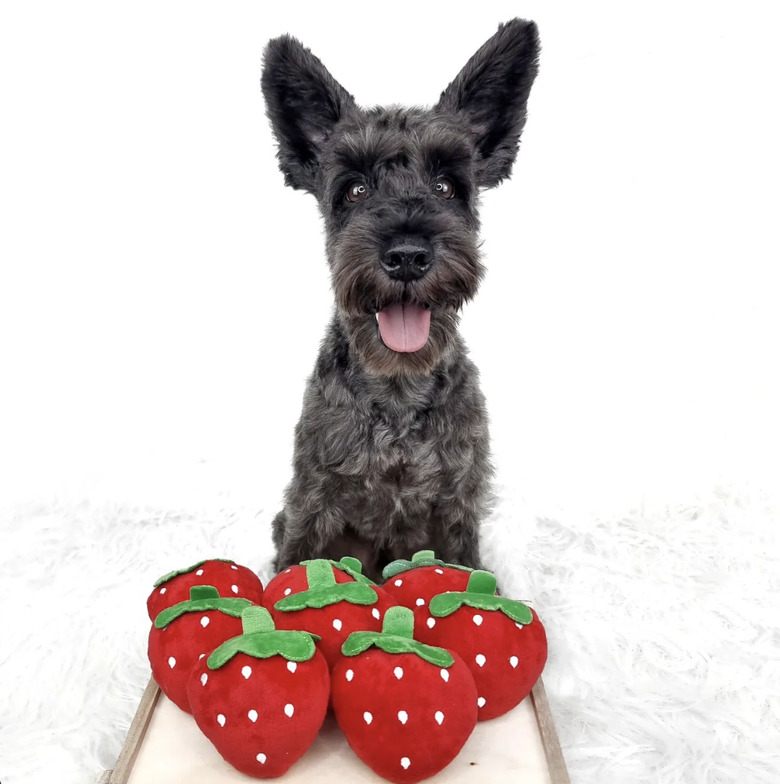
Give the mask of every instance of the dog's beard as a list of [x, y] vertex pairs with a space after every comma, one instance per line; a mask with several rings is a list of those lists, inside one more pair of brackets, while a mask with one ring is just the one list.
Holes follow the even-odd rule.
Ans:
[[436, 249], [436, 263], [425, 277], [408, 284], [392, 279], [381, 269], [376, 248], [361, 245], [354, 242], [335, 248], [332, 265], [334, 290], [338, 312], [358, 359], [369, 373], [383, 375], [430, 374], [455, 346], [457, 341], [458, 311], [475, 294], [483, 272], [476, 247], [469, 243], [455, 249], [449, 247]]
[[350, 315], [339, 310], [340, 317], [349, 339], [350, 345], [359, 361], [366, 371], [374, 375], [392, 376], [405, 375], [429, 375], [456, 346], [458, 317], [455, 312], [431, 311], [429, 333], [423, 346], [416, 351], [400, 352], [387, 347], [382, 339], [375, 315]]

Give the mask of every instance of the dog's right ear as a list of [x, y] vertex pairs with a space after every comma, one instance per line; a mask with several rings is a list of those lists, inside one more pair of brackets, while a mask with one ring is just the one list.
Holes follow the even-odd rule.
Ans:
[[479, 184], [484, 187], [493, 187], [509, 176], [518, 150], [519, 139], [526, 120], [526, 104], [538, 69], [539, 43], [538, 31], [535, 23], [519, 19], [514, 19], [499, 26], [499, 30], [474, 54], [452, 83], [446, 88], [435, 108], [455, 114], [464, 120], [473, 135], [478, 155], [477, 176]]
[[317, 194], [318, 158], [323, 144], [339, 120], [356, 108], [353, 97], [333, 78], [318, 58], [293, 37], [285, 35], [270, 40], [265, 50], [261, 84], [266, 104], [267, 114], [277, 141], [279, 164], [287, 185]]

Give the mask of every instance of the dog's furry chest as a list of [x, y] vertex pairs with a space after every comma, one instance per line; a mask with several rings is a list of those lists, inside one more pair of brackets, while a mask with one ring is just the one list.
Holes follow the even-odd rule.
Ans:
[[380, 415], [362, 418], [361, 425], [353, 432], [345, 450], [344, 459], [332, 469], [348, 483], [354, 499], [361, 492], [365, 499], [363, 515], [408, 516], [412, 510], [417, 517], [427, 507], [433, 504], [441, 489], [442, 467], [447, 457], [441, 453], [445, 445], [436, 437], [436, 415], [429, 411], [406, 413], [391, 420]]
[[310, 453], [316, 448], [316, 462], [326, 471], [322, 490], [332, 505], [343, 510], [348, 523], [392, 536], [411, 529], [426, 530], [442, 499], [450, 498], [473, 464], [475, 447], [483, 437], [482, 400], [475, 383], [459, 384], [461, 370], [467, 373], [471, 362], [463, 355], [460, 366], [443, 367], [439, 374], [417, 379], [388, 380], [331, 371], [312, 379], [304, 409], [311, 417], [300, 434], [299, 447]]
[[296, 429], [293, 479], [285, 494], [286, 507], [274, 520], [274, 540], [290, 542], [279, 565], [315, 555], [332, 558], [350, 553], [362, 559], [367, 573], [377, 577], [383, 564], [421, 549], [431, 549], [475, 567], [479, 562], [475, 532], [470, 520], [484, 517], [489, 505], [490, 462], [486, 413], [476, 371], [460, 340], [433, 373], [411, 377], [384, 377], [367, 373], [354, 358], [336, 319], [323, 342], [315, 369], [306, 387], [302, 413]]
[[424, 407], [410, 407], [394, 399], [389, 407], [381, 407], [377, 400], [362, 399], [351, 410], [340, 406], [332, 407], [324, 419], [330, 426], [320, 431], [321, 461], [331, 475], [331, 492], [341, 494], [348, 507], [362, 520], [373, 519], [387, 523], [427, 517], [442, 488], [442, 468], [447, 459], [444, 453], [446, 445], [438, 436], [441, 426], [441, 413]]

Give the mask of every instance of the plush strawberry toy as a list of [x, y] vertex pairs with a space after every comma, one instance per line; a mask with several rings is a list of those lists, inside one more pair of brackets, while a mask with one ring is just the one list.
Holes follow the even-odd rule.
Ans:
[[429, 610], [436, 625], [420, 627], [417, 637], [426, 643], [446, 648], [460, 654], [472, 673], [478, 690], [479, 720], [485, 720], [500, 716], [516, 706], [528, 695], [541, 674], [547, 657], [547, 642], [544, 628], [535, 612], [522, 603], [495, 595], [496, 579], [490, 572], [474, 571], [469, 578], [466, 591], [439, 594], [430, 601]]
[[147, 601], [147, 607], [150, 619], [154, 620], [163, 610], [189, 598], [189, 589], [196, 585], [210, 585], [215, 586], [221, 596], [245, 598], [256, 604], [260, 603], [263, 593], [263, 586], [256, 574], [246, 567], [236, 564], [232, 561], [223, 559], [211, 559], [198, 562], [187, 568], [171, 572], [158, 579], [154, 584], [154, 588]]
[[[278, 601], [291, 594], [306, 591], [308, 587], [306, 572], [306, 568], [312, 561], [308, 560], [287, 568], [273, 578], [265, 587], [262, 604], [271, 610]], [[336, 583], [361, 582], [370, 585], [376, 584], [362, 573], [362, 564], [357, 558], [345, 557], [338, 561], [333, 560], [327, 561], [332, 567]]]
[[324, 559], [307, 561], [305, 566], [298, 569], [291, 567], [291, 572], [284, 572], [271, 582], [276, 583], [268, 593], [271, 598], [281, 589], [282, 597], [269, 608], [267, 595], [264, 604], [271, 611], [277, 629], [304, 630], [319, 636], [321, 640], [318, 646], [331, 667], [340, 655], [341, 646], [351, 632], [362, 630], [381, 631], [382, 617], [387, 608], [395, 604], [383, 590], [363, 577], [361, 581]]
[[473, 570], [464, 566], [449, 564], [435, 558], [434, 550], [423, 550], [415, 553], [410, 560], [396, 560], [386, 566], [382, 573], [384, 581], [382, 587], [398, 604], [412, 609], [415, 614], [415, 627], [419, 629], [426, 624], [430, 629], [435, 623], [428, 610], [430, 599], [437, 594], [447, 591], [465, 592], [469, 577]]
[[276, 631], [271, 616], [264, 607], [249, 607], [242, 615], [243, 633], [227, 641], [194, 666], [189, 679], [188, 694], [194, 717], [199, 727], [227, 762], [245, 774], [261, 778], [277, 777], [285, 773], [308, 749], [322, 726], [327, 711], [330, 683], [327, 663], [315, 645], [313, 635], [297, 631]]
[[190, 598], [163, 611], [156, 618], [149, 635], [148, 654], [154, 679], [168, 698], [184, 711], [190, 711], [187, 695], [187, 683], [191, 669], [198, 660], [232, 637], [241, 633], [241, 612], [252, 604], [248, 599], [220, 597], [215, 587], [205, 585], [192, 587], [189, 592]]
[[332, 670], [332, 699], [336, 718], [350, 745], [360, 759], [381, 776], [399, 784], [417, 782], [442, 770], [456, 757], [475, 727], [477, 719], [477, 693], [473, 678], [463, 660], [454, 652], [422, 644], [413, 638], [414, 614], [408, 607], [393, 607], [385, 613], [382, 632], [357, 632], [350, 635], [343, 647], [343, 654]]

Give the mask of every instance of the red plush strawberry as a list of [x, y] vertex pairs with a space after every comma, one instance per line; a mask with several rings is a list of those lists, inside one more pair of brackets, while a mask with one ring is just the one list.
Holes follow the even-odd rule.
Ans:
[[[305, 573], [291, 566], [291, 572], [284, 572], [271, 582], [281, 581], [272, 587], [271, 597], [281, 589], [282, 597], [271, 606], [265, 605], [271, 610], [277, 629], [304, 630], [321, 637], [319, 647], [331, 667], [337, 659], [343, 643], [351, 632], [362, 630], [380, 631], [382, 617], [386, 609], [395, 604], [383, 590], [364, 578], [360, 581], [337, 568], [324, 558], [306, 562]], [[285, 578], [289, 583], [282, 589], [285, 582], [279, 578]]]
[[479, 720], [485, 720], [500, 716], [516, 706], [528, 695], [542, 672], [547, 656], [547, 642], [544, 628], [535, 613], [523, 603], [495, 595], [496, 579], [490, 572], [474, 571], [470, 576], [466, 591], [439, 594], [430, 601], [429, 610], [436, 625], [422, 627], [417, 634], [426, 643], [447, 648], [460, 654], [473, 674], [479, 694]]
[[422, 550], [414, 554], [411, 560], [396, 560], [386, 566], [382, 573], [384, 580], [382, 587], [398, 604], [412, 609], [415, 614], [415, 627], [420, 630], [424, 624], [431, 628], [435, 623], [429, 612], [428, 607], [431, 597], [447, 591], [465, 592], [469, 577], [473, 570], [464, 566], [449, 564], [435, 558], [434, 550]]
[[473, 678], [464, 662], [456, 653], [422, 644], [413, 638], [414, 615], [409, 608], [395, 607], [387, 610], [382, 632], [357, 632], [351, 635], [343, 646], [343, 655], [334, 666], [332, 673], [332, 699], [336, 718], [350, 745], [360, 759], [378, 774], [394, 782], [404, 783], [417, 782], [442, 770], [456, 757], [475, 727], [477, 719], [477, 693]]
[[246, 567], [239, 565], [232, 561], [223, 559], [211, 559], [198, 562], [187, 568], [171, 572], [158, 579], [154, 585], [154, 589], [146, 602], [150, 619], [154, 620], [163, 610], [189, 598], [189, 589], [196, 585], [210, 585], [215, 586], [221, 596], [246, 598], [257, 604], [261, 602], [263, 591], [262, 583], [255, 573]]
[[[308, 588], [306, 573], [306, 567], [313, 561], [308, 560], [287, 568], [273, 578], [265, 587], [262, 604], [270, 610], [281, 599], [294, 593], [305, 592]], [[345, 557], [338, 561], [332, 560], [328, 561], [333, 569], [334, 577], [337, 583], [356, 582], [361, 582], [371, 585], [376, 584], [362, 573], [362, 564], [357, 558]]]
[[252, 604], [248, 599], [220, 597], [215, 587], [209, 586], [195, 586], [190, 589], [189, 599], [163, 611], [156, 618], [149, 635], [148, 654], [154, 679], [168, 698], [184, 711], [190, 711], [187, 695], [187, 683], [191, 669], [198, 660], [232, 637], [241, 633], [241, 612]]
[[270, 615], [264, 607], [249, 607], [242, 615], [243, 633], [229, 640], [195, 665], [189, 678], [188, 697], [198, 726], [227, 762], [243, 773], [260, 778], [281, 776], [305, 753], [321, 728], [327, 711], [330, 683], [327, 663], [316, 648], [312, 634], [295, 631], [276, 631]]

